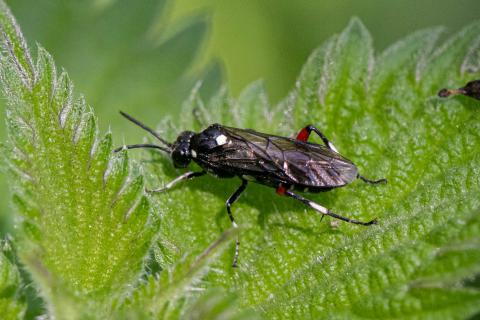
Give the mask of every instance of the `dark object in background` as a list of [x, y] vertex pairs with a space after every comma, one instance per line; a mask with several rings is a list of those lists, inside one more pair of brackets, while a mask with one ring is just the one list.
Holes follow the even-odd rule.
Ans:
[[[364, 222], [344, 217], [334, 213], [328, 209], [293, 192], [294, 189], [303, 192], [322, 192], [347, 185], [357, 179], [372, 184], [386, 182], [386, 179], [370, 180], [360, 175], [355, 164], [341, 155], [320, 130], [311, 125], [307, 126], [300, 130], [295, 139], [262, 133], [247, 129], [241, 129], [214, 124], [199, 133], [188, 131], [182, 132], [174, 143], [170, 143], [162, 138], [153, 130], [127, 114], [120, 112], [124, 117], [150, 133], [164, 145], [140, 144], [128, 145], [115, 149], [115, 153], [123, 149], [146, 148], [154, 148], [169, 154], [176, 168], [186, 168], [193, 159], [203, 170], [197, 172], [189, 171], [179, 176], [161, 188], [148, 192], [165, 192], [180, 182], [204, 175], [208, 173], [219, 178], [230, 178], [237, 177], [241, 178], [241, 184], [235, 192], [226, 200], [226, 208], [233, 227], [237, 226], [230, 207], [236, 201], [246, 188], [249, 181], [255, 182], [275, 188], [277, 193], [282, 196], [287, 196], [299, 201], [320, 213], [354, 224], [367, 225], [376, 224], [376, 219]], [[312, 131], [319, 135], [325, 145], [307, 142]], [[233, 266], [236, 267], [239, 251], [239, 242], [237, 236]]]
[[447, 88], [442, 89], [438, 92], [438, 96], [444, 98], [448, 97], [451, 95], [456, 95], [460, 94], [471, 97], [475, 99], [480, 100], [480, 80], [475, 80], [468, 82], [464, 87], [456, 89], [445, 89]]

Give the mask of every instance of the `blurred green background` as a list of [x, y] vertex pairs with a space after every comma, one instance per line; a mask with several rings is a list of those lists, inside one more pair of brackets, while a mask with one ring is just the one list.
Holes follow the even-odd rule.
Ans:
[[[101, 130], [112, 129], [117, 145], [126, 142], [137, 142], [144, 136], [143, 132], [120, 117], [117, 110], [125, 110], [153, 126], [164, 116], [179, 117], [181, 105], [198, 79], [204, 79], [202, 94], [206, 97], [222, 83], [227, 84], [234, 96], [247, 84], [258, 79], [264, 79], [272, 103], [279, 101], [294, 84], [297, 73], [311, 51], [331, 35], [343, 29], [352, 16], [358, 16], [372, 33], [376, 50], [381, 50], [402, 37], [420, 28], [443, 25], [450, 33], [480, 17], [480, 0], [395, 1], [375, 0], [366, 1], [248, 0], [236, 1], [202, 0], [192, 1], [136, 0], [91, 0], [75, 1], [53, 0], [7, 0], [31, 46], [39, 43], [52, 53], [58, 65], [66, 68], [78, 91], [84, 93], [88, 101], [96, 110]], [[9, 201], [5, 180], [2, 176], [0, 191], [4, 191], [0, 203], [0, 233], [9, 230]], [[0, 134], [5, 137], [3, 121]]]
[[375, 0], [362, 1], [348, 0], [325, 0], [321, 1], [305, 0], [288, 1], [284, 0], [248, 0], [238, 1], [200, 0], [194, 1], [180, 0], [175, 2], [174, 16], [179, 17], [201, 10], [211, 13], [212, 26], [203, 62], [207, 61], [213, 57], [219, 57], [224, 64], [228, 82], [234, 94], [238, 93], [245, 85], [260, 78], [265, 80], [268, 91], [274, 102], [284, 97], [293, 84], [301, 66], [312, 51], [330, 36], [341, 31], [353, 15], [359, 17], [371, 33], [377, 50], [384, 49], [395, 41], [418, 29], [434, 26], [445, 26], [450, 34], [470, 22], [480, 18], [480, 1], [470, 0], [451, 1], [447, 0], [407, 0], [397, 1]]

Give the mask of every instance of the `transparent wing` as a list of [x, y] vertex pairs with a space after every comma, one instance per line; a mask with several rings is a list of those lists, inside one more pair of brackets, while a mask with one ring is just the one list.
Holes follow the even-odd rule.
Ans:
[[297, 141], [293, 139], [265, 134], [254, 131], [227, 127], [221, 127], [230, 142], [216, 148], [212, 149], [208, 155], [209, 161], [218, 162], [233, 169], [246, 171], [255, 176], [256, 174], [264, 176], [268, 174], [275, 179], [291, 184], [295, 184], [310, 187], [331, 187], [344, 185], [354, 180], [357, 175], [357, 169], [351, 161], [322, 145]]

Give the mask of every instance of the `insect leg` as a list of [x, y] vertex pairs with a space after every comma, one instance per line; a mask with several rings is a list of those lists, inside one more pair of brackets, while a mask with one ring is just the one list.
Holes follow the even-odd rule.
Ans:
[[[238, 199], [242, 192], [246, 189], [248, 182], [247, 180], [242, 179], [242, 183], [238, 189], [227, 199], [226, 204], [227, 211], [233, 227], [236, 228], [238, 227], [231, 211], [231, 205]], [[239, 252], [239, 248], [240, 244], [239, 239], [237, 234], [236, 240], [235, 251], [232, 267], [238, 267], [237, 263]]]
[[371, 180], [364, 177], [359, 174], [358, 173], [357, 177], [366, 183], [371, 184], [387, 183], [387, 179], [385, 178], [380, 179], [376, 180]]
[[377, 224], [377, 220], [376, 219], [366, 222], [359, 221], [354, 219], [347, 218], [339, 215], [332, 212], [328, 209], [318, 204], [290, 191], [285, 189], [284, 191], [284, 195], [291, 197], [305, 204], [323, 215], [327, 215], [335, 218], [341, 220], [345, 221], [350, 223], [363, 225], [367, 226], [368, 225]]
[[309, 125], [300, 130], [300, 131], [297, 135], [296, 139], [305, 142], [307, 142], [310, 135], [313, 130], [318, 136], [319, 134], [319, 136], [327, 147], [333, 151], [338, 153], [337, 149], [335, 147], [328, 139], [319, 129], [312, 125]]
[[156, 189], [150, 190], [145, 190], [150, 193], [158, 193], [166, 191], [174, 186], [180, 182], [184, 180], [186, 180], [205, 175], [206, 173], [205, 171], [202, 171], [198, 172], [187, 172], [179, 176], [165, 185], [164, 187]]

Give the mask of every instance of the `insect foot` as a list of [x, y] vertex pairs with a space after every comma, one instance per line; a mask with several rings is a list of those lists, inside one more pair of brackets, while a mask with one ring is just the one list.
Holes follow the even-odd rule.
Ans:
[[475, 99], [480, 100], [480, 80], [474, 80], [469, 82], [465, 85], [466, 86], [456, 89], [448, 89], [446, 88], [442, 89], [438, 92], [438, 96], [444, 98], [446, 98], [452, 95], [463, 95], [474, 98]]

